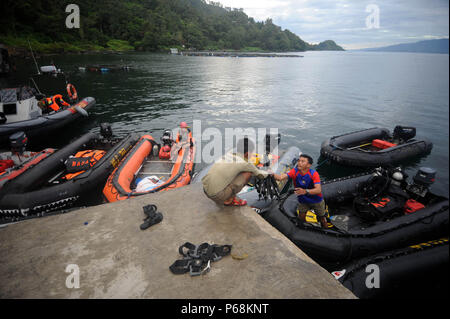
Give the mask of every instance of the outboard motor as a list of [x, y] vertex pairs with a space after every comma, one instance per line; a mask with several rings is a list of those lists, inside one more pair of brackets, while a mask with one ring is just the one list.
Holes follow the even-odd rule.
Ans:
[[395, 126], [393, 133], [393, 138], [394, 140], [398, 140], [401, 144], [401, 142], [405, 142], [415, 137], [416, 135], [416, 128], [412, 127]]
[[159, 151], [159, 158], [162, 159], [170, 159], [171, 147], [173, 143], [172, 135], [171, 130], [167, 129], [163, 132], [162, 138], [161, 136], [162, 145]]
[[423, 185], [428, 187], [432, 184], [433, 184], [435, 180], [436, 172], [433, 168], [423, 167], [418, 170], [418, 171], [413, 179], [415, 183]]
[[9, 137], [10, 142], [11, 150], [12, 153], [16, 153], [20, 155], [24, 153], [25, 152], [28, 139], [24, 132], [20, 131], [13, 134]]
[[171, 147], [173, 143], [172, 134], [171, 130], [167, 129], [163, 132], [161, 139], [163, 146], [169, 145], [167, 146]]
[[100, 132], [101, 136], [102, 136], [107, 139], [110, 139], [112, 136], [113, 135], [111, 125], [108, 123], [101, 123], [100, 126]]
[[414, 194], [424, 198], [428, 191], [429, 187], [433, 184], [435, 180], [436, 172], [434, 169], [426, 167], [421, 167], [416, 174], [413, 179], [414, 183], [407, 186], [407, 190]]

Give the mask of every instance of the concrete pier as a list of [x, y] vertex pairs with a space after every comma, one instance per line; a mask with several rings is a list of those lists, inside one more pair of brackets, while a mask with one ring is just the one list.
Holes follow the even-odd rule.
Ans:
[[[354, 295], [249, 207], [219, 207], [205, 196], [200, 185], [194, 184], [175, 190], [142, 196], [134, 199], [82, 209], [65, 214], [34, 219], [10, 225], [0, 229], [0, 298], [195, 298], [255, 298], [259, 299], [272, 298], [355, 298]], [[248, 257], [240, 260], [229, 256], [212, 263], [210, 272], [193, 278], [189, 274], [173, 275], [168, 267], [179, 258], [178, 247], [186, 242], [233, 245], [231, 254]], [[148, 204], [155, 204], [164, 217], [162, 222], [142, 231], [139, 227], [145, 217], [142, 207]], [[75, 283], [76, 270], [67, 265], [75, 265], [79, 270], [79, 288], [67, 288]]]

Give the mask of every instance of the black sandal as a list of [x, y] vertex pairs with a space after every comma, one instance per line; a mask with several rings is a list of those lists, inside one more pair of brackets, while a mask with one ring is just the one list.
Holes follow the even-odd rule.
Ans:
[[163, 215], [159, 212], [157, 212], [157, 208], [156, 205], [151, 204], [143, 207], [144, 213], [147, 217], [144, 219], [144, 223], [140, 225], [140, 229], [143, 230], [147, 229], [151, 226], [156, 224], [162, 221], [163, 217]]
[[143, 207], [144, 214], [147, 216], [147, 218], [143, 219], [146, 220], [148, 218], [149, 215], [154, 214], [157, 210], [157, 206], [152, 204], [150, 204]]

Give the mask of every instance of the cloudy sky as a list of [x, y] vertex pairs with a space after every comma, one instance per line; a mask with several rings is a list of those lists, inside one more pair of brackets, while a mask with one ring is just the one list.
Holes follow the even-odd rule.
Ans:
[[309, 43], [317, 43], [330, 39], [347, 49], [354, 49], [384, 46], [394, 44], [449, 37], [449, 0], [444, 0], [219, 0], [225, 7], [242, 8], [246, 14], [259, 22], [271, 17], [274, 23], [293, 32]]

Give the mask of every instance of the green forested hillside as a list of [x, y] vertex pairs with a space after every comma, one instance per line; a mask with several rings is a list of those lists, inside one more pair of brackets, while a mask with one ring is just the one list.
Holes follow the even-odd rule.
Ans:
[[[239, 9], [224, 8], [217, 2], [200, 0], [78, 0], [2, 0], [0, 5], [2, 16], [2, 25], [0, 33], [0, 41], [15, 47], [28, 47], [27, 40], [31, 41], [34, 50], [41, 52], [95, 50], [109, 49], [116, 50], [135, 50], [160, 51], [172, 47], [189, 49], [230, 50], [302, 51], [321, 48], [310, 45], [288, 30], [283, 30], [269, 19], [264, 22], [257, 22]], [[69, 14], [64, 11], [69, 3], [76, 3], [80, 9], [80, 29], [68, 29], [65, 24], [66, 18]]]
[[340, 51], [344, 51], [344, 49], [336, 44], [333, 40], [327, 40], [315, 45], [310, 45], [310, 49], [309, 47], [308, 50], [316, 50], [321, 51], [325, 50]]

